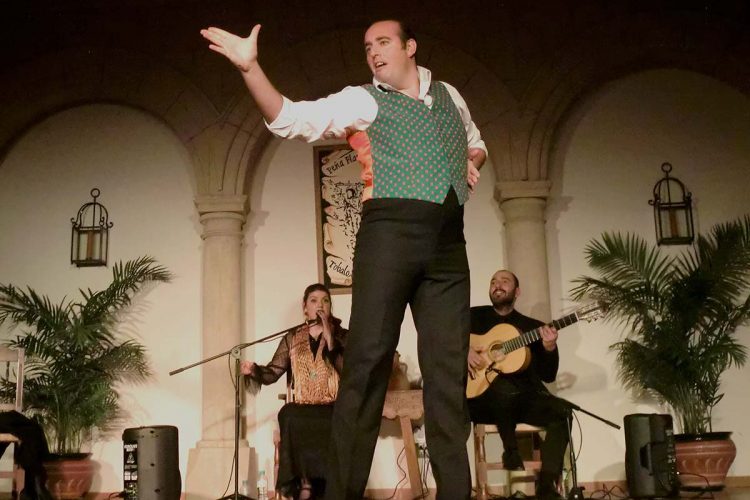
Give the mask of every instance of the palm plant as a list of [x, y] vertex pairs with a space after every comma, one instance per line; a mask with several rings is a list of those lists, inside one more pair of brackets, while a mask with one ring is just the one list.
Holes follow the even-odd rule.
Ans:
[[609, 347], [616, 352], [620, 379], [626, 387], [640, 395], [647, 394], [672, 408], [685, 434], [698, 434], [712, 431], [712, 411], [725, 395], [720, 392], [721, 376], [731, 366], [742, 367], [746, 360], [746, 350], [736, 337], [736, 329], [750, 320], [750, 215], [735, 221], [715, 225], [707, 236], [700, 236], [694, 246], [679, 255], [666, 255], [640, 237], [630, 234], [604, 233], [599, 241], [590, 241], [585, 250], [588, 265], [600, 276], [577, 278], [571, 294], [576, 300], [586, 297], [607, 301], [610, 306], [610, 317], [628, 328], [625, 338]]
[[[169, 282], [172, 274], [147, 256], [114, 265], [112, 283], [101, 291], [80, 290], [81, 299], [77, 301], [64, 299], [56, 305], [47, 297], [29, 288], [24, 291], [12, 285], [0, 285], [0, 324], [7, 322], [18, 330], [18, 335], [1, 342], [13, 348], [25, 348], [27, 359], [24, 386], [24, 405], [27, 413], [37, 419], [45, 430], [52, 452], [60, 454], [79, 453], [83, 444], [90, 439], [94, 430], [105, 432], [112, 430], [124, 415], [116, 387], [123, 382], [140, 382], [150, 375], [145, 346], [121, 334], [117, 329], [121, 313], [131, 304], [132, 297], [148, 282]], [[0, 377], [0, 398], [11, 399], [15, 386], [11, 381]]]

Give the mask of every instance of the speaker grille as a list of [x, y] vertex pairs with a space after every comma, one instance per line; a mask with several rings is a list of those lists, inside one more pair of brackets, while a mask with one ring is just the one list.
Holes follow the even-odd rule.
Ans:
[[654, 414], [631, 414], [624, 417], [624, 422], [626, 445], [626, 474], [629, 492], [631, 497], [639, 498], [644, 497], [666, 497], [676, 495], [678, 491], [678, 487], [672, 419], [670, 415]]

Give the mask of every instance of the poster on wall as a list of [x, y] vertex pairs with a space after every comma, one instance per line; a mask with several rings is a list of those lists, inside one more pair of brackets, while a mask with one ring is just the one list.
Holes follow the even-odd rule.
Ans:
[[361, 216], [363, 183], [360, 176], [361, 166], [357, 159], [357, 155], [347, 144], [318, 146], [314, 148], [314, 160], [316, 179], [316, 200], [319, 279], [334, 293], [351, 293], [354, 249]]

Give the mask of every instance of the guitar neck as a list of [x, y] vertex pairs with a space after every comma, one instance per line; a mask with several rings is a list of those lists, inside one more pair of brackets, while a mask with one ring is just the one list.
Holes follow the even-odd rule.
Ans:
[[[526, 346], [537, 340], [541, 339], [541, 327], [539, 327], [503, 343], [502, 351], [506, 354]], [[554, 320], [546, 326], [552, 326], [558, 330], [560, 330], [577, 322], [579, 318], [575, 312], [561, 318]]]

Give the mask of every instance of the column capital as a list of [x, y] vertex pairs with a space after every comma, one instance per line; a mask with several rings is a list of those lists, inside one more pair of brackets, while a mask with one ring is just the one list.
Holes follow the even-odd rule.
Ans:
[[201, 195], [195, 197], [195, 206], [201, 216], [210, 213], [215, 212], [238, 213], [244, 216], [247, 212], [247, 195]]
[[537, 181], [500, 181], [495, 184], [494, 197], [500, 204], [506, 201], [517, 198], [538, 198], [545, 199], [550, 195], [551, 181], [547, 180], [541, 180]]

